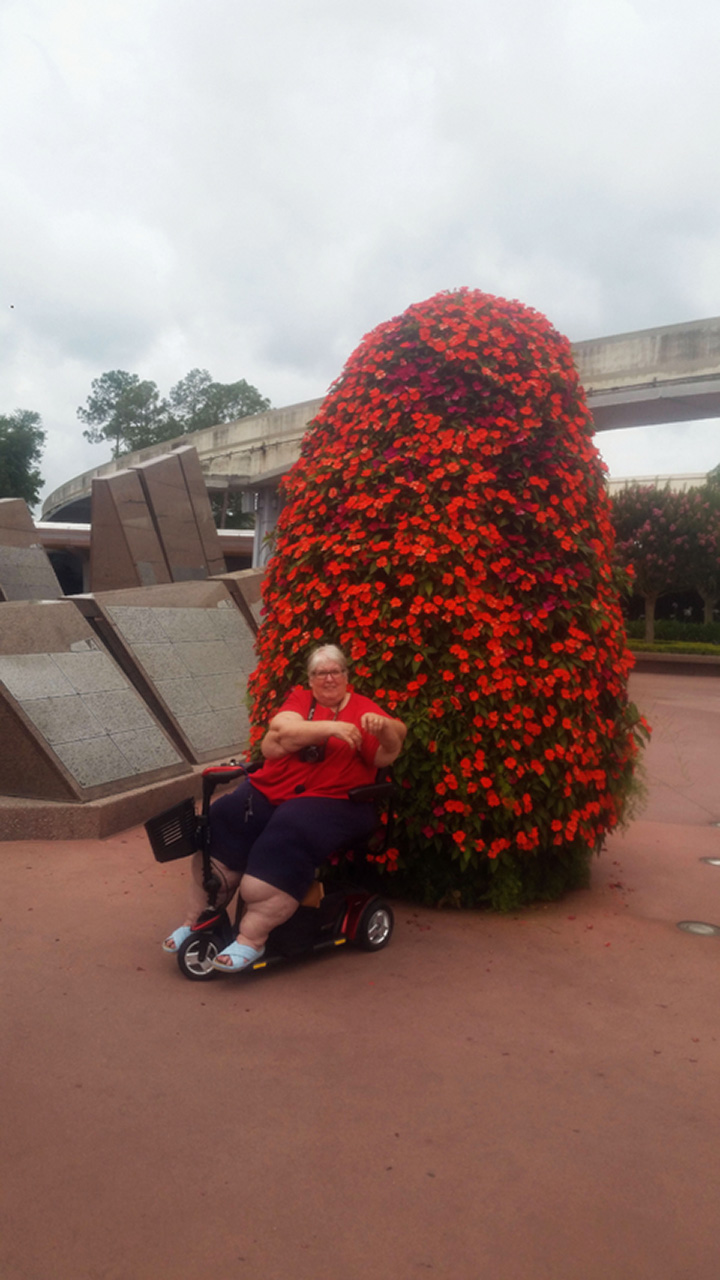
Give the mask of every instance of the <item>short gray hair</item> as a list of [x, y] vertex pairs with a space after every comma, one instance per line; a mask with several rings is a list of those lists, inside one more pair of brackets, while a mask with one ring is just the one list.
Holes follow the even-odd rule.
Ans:
[[347, 672], [348, 668], [348, 664], [344, 654], [340, 648], [331, 644], [319, 646], [312, 650], [307, 661], [307, 673], [309, 678], [316, 666], [324, 659], [336, 662], [343, 672]]

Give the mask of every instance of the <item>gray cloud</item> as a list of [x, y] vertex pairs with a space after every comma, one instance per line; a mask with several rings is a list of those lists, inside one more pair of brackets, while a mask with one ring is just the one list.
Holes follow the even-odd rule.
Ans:
[[[41, 411], [50, 434], [43, 470], [50, 487], [105, 458], [102, 448], [85, 445], [74, 413], [99, 373], [119, 366], [156, 380], [164, 392], [193, 366], [208, 367], [217, 379], [248, 378], [278, 405], [323, 394], [363, 333], [436, 290], [467, 284], [535, 305], [573, 340], [720, 314], [720, 93], [715, 65], [720, 11], [711, 0], [606, 0], [451, 0], [441, 14], [428, 0], [369, 0], [360, 7], [323, 0], [207, 0], [202, 7], [188, 0], [38, 0], [31, 6], [8, 0], [0, 9], [0, 149], [5, 177], [0, 229], [0, 334], [7, 355], [0, 368], [0, 412], [23, 406]], [[668, 470], [706, 469], [718, 427], [662, 428]], [[654, 470], [660, 436], [638, 431], [615, 436], [613, 470]]]

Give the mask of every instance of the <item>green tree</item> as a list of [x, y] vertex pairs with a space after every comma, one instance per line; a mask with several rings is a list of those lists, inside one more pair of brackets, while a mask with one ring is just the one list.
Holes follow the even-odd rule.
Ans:
[[171, 437], [175, 432], [155, 383], [121, 370], [106, 372], [92, 382], [92, 391], [84, 407], [77, 408], [77, 416], [90, 428], [82, 433], [91, 443], [113, 441], [113, 456], [145, 447]]
[[255, 527], [255, 515], [243, 510], [242, 495], [239, 493], [210, 493], [211, 507], [215, 523], [219, 528], [236, 529], [250, 529]]
[[229, 384], [215, 383], [206, 370], [194, 369], [172, 388], [168, 400], [161, 398], [156, 383], [121, 370], [107, 372], [92, 382], [92, 390], [85, 406], [78, 408], [77, 415], [89, 428], [82, 434], [92, 443], [112, 441], [114, 457], [208, 427], [254, 414], [270, 408], [270, 401], [244, 380]]
[[194, 369], [171, 389], [167, 407], [175, 428], [175, 434], [191, 433], [224, 422], [232, 421], [270, 409], [270, 401], [243, 379], [227, 385], [215, 382], [207, 370]]
[[0, 415], [0, 497], [22, 498], [31, 506], [37, 503], [43, 480], [35, 464], [39, 462], [46, 439], [46, 432], [42, 429], [40, 415], [33, 411], [17, 409], [12, 415]]

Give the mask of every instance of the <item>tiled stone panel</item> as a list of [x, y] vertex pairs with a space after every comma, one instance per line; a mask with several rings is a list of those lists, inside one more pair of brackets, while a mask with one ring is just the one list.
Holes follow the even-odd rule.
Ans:
[[193, 762], [200, 762], [245, 748], [250, 731], [246, 703], [247, 680], [256, 663], [252, 628], [221, 582], [175, 584], [147, 591], [118, 592], [95, 596], [94, 607], [114, 632], [113, 648], [120, 643], [124, 652], [123, 665], [128, 672], [133, 666], [157, 700], [157, 707]]
[[[0, 701], [3, 705], [4, 742], [0, 762], [0, 793], [55, 798], [66, 794], [82, 800], [134, 787], [155, 778], [188, 771], [183, 758], [145, 703], [70, 601], [43, 605], [3, 605], [3, 632], [0, 656]], [[23, 644], [35, 652], [11, 652], [14, 645], [21, 648]]]

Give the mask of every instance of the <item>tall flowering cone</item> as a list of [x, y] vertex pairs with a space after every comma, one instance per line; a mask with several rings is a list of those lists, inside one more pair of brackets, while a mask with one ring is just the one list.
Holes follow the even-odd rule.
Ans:
[[644, 726], [626, 693], [632, 658], [626, 647], [603, 466], [591, 439], [593, 428], [567, 343], [540, 314], [520, 304], [465, 289], [435, 296], [374, 330], [359, 344], [307, 432], [300, 459], [283, 482], [285, 504], [264, 589], [265, 616], [258, 638], [259, 663], [251, 682], [255, 743], [289, 686], [304, 679], [304, 659], [317, 642], [339, 643], [352, 659], [354, 686], [409, 723], [409, 738], [394, 771], [399, 785], [397, 847], [386, 856], [396, 890], [428, 902], [489, 903], [504, 910], [586, 882], [591, 855], [623, 815]]

